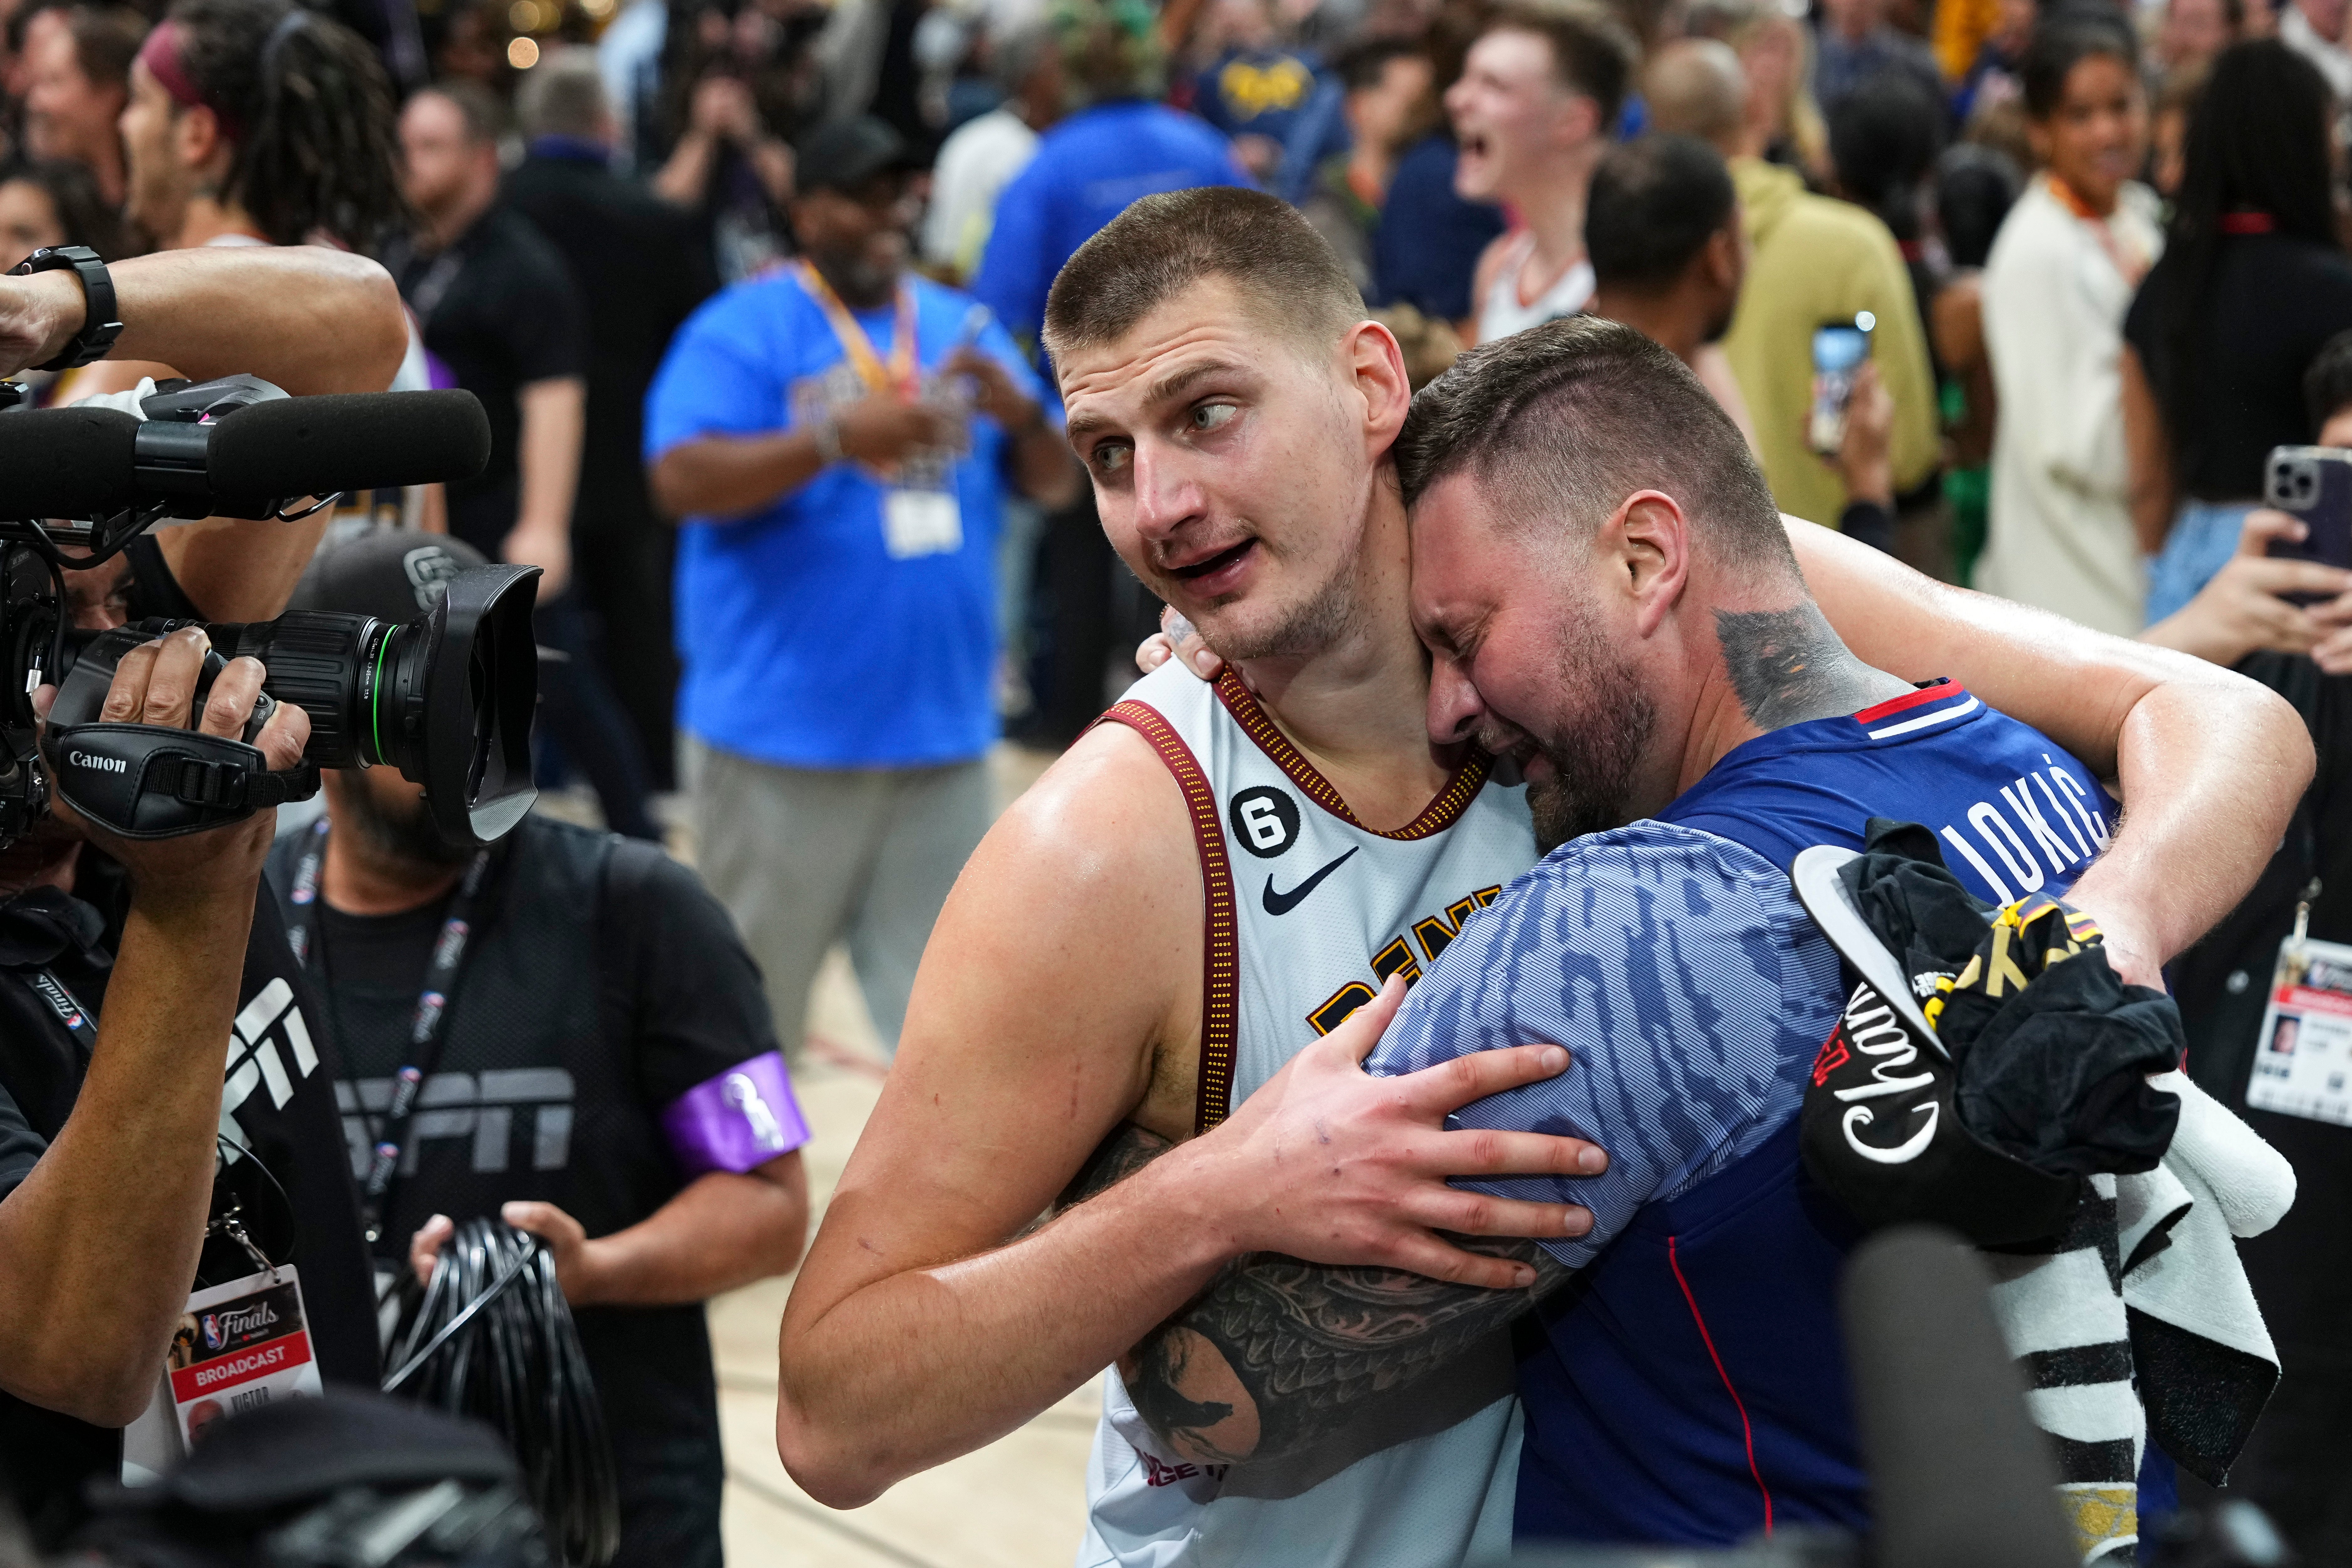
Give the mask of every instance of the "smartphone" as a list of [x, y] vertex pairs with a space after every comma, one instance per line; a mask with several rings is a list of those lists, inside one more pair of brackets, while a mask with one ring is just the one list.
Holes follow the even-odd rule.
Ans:
[[[2273, 541], [2267, 549], [2272, 556], [2307, 560], [2352, 571], [2352, 450], [2308, 446], [2273, 447], [2264, 464], [2264, 505], [2296, 516], [2309, 531], [2302, 542]], [[2302, 604], [2317, 602], [2319, 595], [2284, 595]]]
[[1812, 397], [1808, 426], [1808, 444], [1817, 455], [1833, 458], [1843, 447], [1855, 373], [1868, 356], [1876, 318], [1867, 310], [1859, 312], [1851, 321], [1832, 321], [1818, 327], [1812, 337]]

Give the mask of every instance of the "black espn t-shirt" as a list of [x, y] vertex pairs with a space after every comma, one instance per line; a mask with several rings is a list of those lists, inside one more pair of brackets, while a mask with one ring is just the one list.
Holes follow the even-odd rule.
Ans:
[[[259, 893], [238, 993], [238, 1013], [225, 1051], [221, 1158], [213, 1193], [216, 1215], [235, 1202], [253, 1240], [276, 1262], [296, 1265], [320, 1374], [330, 1381], [373, 1389], [379, 1374], [370, 1278], [341, 1139], [318, 1004], [292, 958], [274, 898]], [[50, 971], [82, 1006], [100, 1016], [126, 898], [120, 867], [85, 846], [74, 897], [36, 888], [0, 907], [0, 1199], [15, 1190], [69, 1117], [89, 1059], [75, 1036], [29, 983], [34, 969]], [[121, 1435], [0, 1394], [0, 1471], [45, 1549], [52, 1550], [82, 1515], [81, 1488], [89, 1479], [117, 1473]], [[253, 1271], [248, 1258], [226, 1240], [216, 1237], [206, 1244], [194, 1286], [223, 1283]]]
[[[778, 1047], [757, 971], [723, 910], [693, 873], [654, 848], [531, 815], [514, 833], [484, 894], [460, 974], [446, 1008], [443, 1054], [424, 1086], [377, 1257], [404, 1267], [410, 1237], [433, 1215], [495, 1216], [508, 1200], [550, 1201], [600, 1237], [647, 1219], [687, 1184], [658, 1123], [661, 1111], [688, 1090]], [[701, 1306], [585, 1308], [575, 1314], [614, 1446], [625, 1516], [621, 1563], [698, 1568], [719, 1560], [715, 1523], [722, 1473], [710, 1348]], [[310, 972], [328, 996], [327, 1018], [346, 1078], [337, 1088], [352, 1172], [363, 1175], [396, 1072], [409, 1062], [409, 1033], [430, 953], [448, 909], [447, 899], [400, 915], [359, 918], [314, 905]], [[307, 833], [278, 845], [268, 876], [281, 896], [290, 893]]]
[[492, 436], [489, 461], [479, 477], [447, 486], [449, 531], [497, 560], [500, 543], [515, 522], [520, 496], [520, 389], [530, 382], [587, 375], [589, 356], [584, 311], [565, 261], [524, 216], [501, 205], [491, 208], [447, 249], [422, 256], [406, 240], [395, 242], [384, 259], [415, 314], [439, 386], [450, 384], [475, 394], [484, 407]]

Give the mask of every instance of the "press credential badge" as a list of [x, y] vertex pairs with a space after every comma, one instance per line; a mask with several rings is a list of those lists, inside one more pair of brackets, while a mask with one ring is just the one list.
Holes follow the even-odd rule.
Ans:
[[2250, 1107], [2343, 1125], [2352, 1125], [2352, 946], [2300, 938], [2299, 934], [2282, 945], [2246, 1095]]
[[179, 1458], [209, 1422], [289, 1397], [323, 1396], [322, 1384], [311, 1345], [296, 1268], [287, 1265], [194, 1292], [170, 1344], [165, 1373], [146, 1413], [125, 1432], [123, 1479], [131, 1485], [152, 1480]]

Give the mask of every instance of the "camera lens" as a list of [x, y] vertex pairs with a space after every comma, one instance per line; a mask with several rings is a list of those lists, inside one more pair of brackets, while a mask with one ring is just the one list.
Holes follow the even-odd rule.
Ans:
[[312, 736], [305, 755], [323, 768], [388, 765], [424, 787], [436, 822], [453, 842], [488, 842], [501, 836], [527, 812], [535, 796], [529, 741], [537, 698], [536, 647], [530, 625], [537, 568], [478, 567], [457, 575], [425, 620], [394, 624], [360, 615], [293, 611], [275, 622], [212, 628], [216, 648], [259, 658], [267, 668], [268, 694], [303, 708], [312, 718]]
[[[344, 770], [388, 764], [425, 789], [428, 811], [445, 837], [457, 843], [491, 843], [520, 821], [535, 799], [530, 734], [537, 703], [536, 649], [530, 620], [538, 567], [478, 567], [457, 574], [424, 620], [394, 623], [349, 613], [297, 611], [272, 622], [204, 626], [219, 658], [253, 657], [265, 665], [267, 695], [303, 709], [311, 721], [306, 758], [320, 767]], [[152, 621], [103, 633], [68, 632], [60, 700], [67, 710], [95, 713], [121, 656], [138, 644], [185, 622]]]

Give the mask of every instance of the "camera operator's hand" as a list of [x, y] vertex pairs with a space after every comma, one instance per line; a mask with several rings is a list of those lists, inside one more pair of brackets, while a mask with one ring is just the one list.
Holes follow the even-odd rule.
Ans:
[[904, 399], [893, 390], [873, 391], [838, 413], [835, 430], [844, 456], [888, 470], [916, 449], [961, 447], [963, 434], [951, 413], [935, 404]]
[[[75, 813], [61, 797], [53, 802], [53, 811], [124, 865], [131, 875], [134, 902], [155, 910], [227, 900], [250, 910], [255, 884], [271, 843], [276, 814], [266, 809], [235, 824], [184, 837], [152, 840], [123, 839]], [[210, 644], [201, 628], [186, 627], [128, 651], [121, 660], [100, 712], [100, 721], [188, 728], [215, 736], [240, 737], [257, 705], [265, 674], [262, 664], [247, 657], [233, 659], [214, 681], [200, 718], [191, 725], [196, 687]], [[310, 735], [310, 716], [292, 703], [280, 703], [255, 742], [274, 771], [291, 767], [299, 760]], [[36, 697], [36, 708], [45, 715], [54, 700], [54, 688], [44, 688]]]

